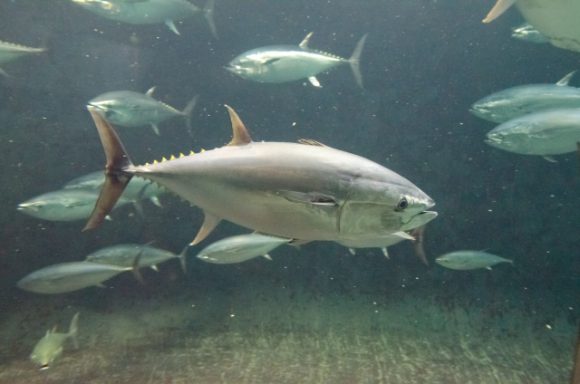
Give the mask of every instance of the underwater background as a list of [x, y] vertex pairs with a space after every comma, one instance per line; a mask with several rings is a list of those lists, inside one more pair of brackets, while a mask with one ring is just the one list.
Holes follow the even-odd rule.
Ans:
[[[0, 80], [1, 223], [0, 242], [0, 383], [565, 383], [570, 379], [580, 314], [580, 164], [576, 155], [560, 156], [557, 163], [501, 151], [484, 144], [484, 134], [493, 126], [469, 114], [470, 104], [487, 94], [518, 84], [553, 83], [580, 65], [578, 54], [547, 45], [526, 44], [510, 38], [511, 28], [523, 20], [514, 9], [490, 26], [480, 23], [492, 1], [365, 0], [291, 1], [216, 1], [215, 20], [220, 39], [214, 39], [202, 18], [179, 22], [180, 37], [163, 26], [130, 26], [97, 17], [68, 1], [3, 0], [0, 4], [0, 39], [49, 49], [47, 53], [2, 66], [11, 76]], [[98, 135], [84, 105], [102, 92], [127, 88], [141, 93], [156, 85], [156, 97], [180, 109], [197, 93], [201, 97], [193, 116], [193, 135], [189, 135], [181, 118], [162, 123], [159, 137], [147, 127], [119, 131], [136, 164], [176, 153], [222, 146], [232, 135], [224, 103], [236, 108], [255, 140], [292, 142], [304, 137], [369, 158], [410, 179], [435, 199], [439, 217], [427, 226], [425, 244], [430, 266], [422, 265], [407, 242], [391, 247], [388, 261], [378, 249], [361, 249], [353, 257], [345, 247], [323, 242], [275, 249], [272, 262], [260, 258], [236, 265], [207, 265], [193, 257], [201, 247], [190, 249], [188, 274], [184, 276], [176, 262], [160, 266], [160, 273], [144, 270], [145, 286], [126, 273], [106, 283], [107, 289], [92, 288], [64, 295], [37, 295], [19, 290], [14, 284], [26, 274], [52, 263], [80, 260], [96, 249], [120, 243], [148, 243], [177, 252], [193, 238], [203, 219], [201, 211], [171, 195], [162, 196], [163, 209], [147, 203], [143, 219], [130, 207], [121, 208], [99, 230], [81, 233], [84, 222], [45, 222], [21, 214], [15, 207], [26, 199], [58, 188], [74, 177], [103, 168], [104, 158]], [[360, 36], [369, 33], [361, 61], [365, 89], [360, 90], [347, 66], [320, 76], [321, 90], [302, 82], [263, 85], [238, 78], [222, 68], [239, 53], [263, 45], [298, 44], [309, 31], [315, 31], [310, 46], [348, 58]], [[74, 312], [81, 312], [78, 351], [69, 346], [52, 369], [40, 372], [28, 358], [35, 343], [53, 324], [65, 329]], [[451, 271], [432, 263], [436, 256], [457, 249], [487, 250], [515, 261], [489, 270]], [[223, 222], [204, 244], [248, 230]]]

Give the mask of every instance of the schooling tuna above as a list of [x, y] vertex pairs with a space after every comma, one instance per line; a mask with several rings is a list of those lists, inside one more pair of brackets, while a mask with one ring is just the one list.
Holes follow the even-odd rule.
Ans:
[[360, 70], [360, 58], [366, 39], [367, 35], [363, 36], [357, 44], [351, 57], [347, 59], [328, 53], [308, 48], [309, 41], [313, 33], [311, 31], [298, 46], [286, 45], [267, 46], [251, 50], [243, 53], [230, 62], [226, 69], [242, 78], [264, 83], [282, 83], [304, 79], [308, 79], [313, 86], [320, 87], [320, 83], [316, 76], [321, 73], [345, 64], [349, 64], [353, 72], [357, 84], [362, 88], [364, 84]]
[[217, 31], [213, 20], [214, 0], [208, 0], [204, 8], [202, 9], [186, 0], [70, 0], [75, 3], [92, 12], [108, 19], [136, 25], [156, 24], [165, 23], [170, 30], [179, 35], [180, 33], [175, 25], [175, 21], [181, 21], [200, 14], [203, 14], [209, 25], [212, 34], [217, 38]]
[[307, 241], [326, 241], [349, 242], [364, 236], [377, 236], [401, 231], [404, 226], [433, 205], [433, 200], [411, 182], [394, 172], [372, 161], [356, 155], [321, 145], [280, 142], [254, 142], [236, 112], [228, 106], [234, 136], [229, 145], [197, 154], [139, 166], [133, 165], [114, 129], [96, 108], [89, 107], [104, 147], [107, 160], [106, 171], [107, 178], [92, 216], [84, 229], [91, 229], [100, 225], [133, 176], [145, 178], [158, 183], [204, 211], [205, 220], [192, 244], [200, 243], [223, 219], [264, 234]]

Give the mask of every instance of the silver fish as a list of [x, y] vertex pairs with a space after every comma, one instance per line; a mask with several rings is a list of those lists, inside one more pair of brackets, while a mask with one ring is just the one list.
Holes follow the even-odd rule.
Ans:
[[178, 117], [185, 117], [187, 129], [191, 132], [191, 115], [197, 102], [198, 96], [195, 96], [182, 111], [177, 110], [169, 105], [157, 100], [152, 97], [155, 87], [152, 87], [144, 94], [131, 91], [118, 91], [108, 92], [91, 99], [88, 104], [101, 110], [108, 120], [114, 124], [125, 127], [137, 127], [150, 125], [156, 134], [159, 135], [158, 124], [171, 118]]
[[96, 263], [120, 266], [121, 267], [131, 267], [136, 257], [139, 256], [138, 268], [149, 267], [157, 271], [157, 265], [172, 259], [179, 259], [182, 269], [186, 272], [186, 256], [189, 246], [185, 247], [180, 254], [175, 254], [169, 251], [145, 245], [135, 244], [121, 244], [104, 248], [90, 254], [86, 257], [86, 261]]
[[565, 76], [555, 84], [531, 84], [513, 87], [494, 93], [479, 100], [472, 105], [471, 112], [475, 115], [483, 119], [494, 122], [501, 123], [528, 114], [556, 108], [575, 108], [580, 107], [580, 89], [568, 85], [576, 70]]
[[75, 348], [78, 348], [77, 333], [78, 335], [78, 325], [79, 313], [76, 313], [73, 317], [70, 324], [68, 333], [60, 333], [56, 332], [56, 326], [51, 330], [47, 330], [46, 334], [37, 342], [29, 358], [35, 363], [39, 365], [41, 370], [45, 370], [51, 367], [53, 363], [63, 352], [65, 342], [70, 339], [73, 341]]
[[529, 23], [524, 23], [512, 29], [512, 37], [516, 39], [528, 42], [539, 44], [548, 43], [549, 39], [540, 32]]
[[[69, 190], [59, 190], [46, 193], [30, 199], [18, 205], [17, 210], [32, 217], [50, 221], [73, 221], [86, 219], [90, 216], [99, 195], [94, 191], [71, 189]], [[120, 198], [116, 208], [129, 203], [128, 199]]]
[[274, 249], [284, 244], [288, 244], [293, 239], [280, 238], [256, 233], [241, 235], [229, 237], [218, 241], [211, 244], [202, 250], [196, 257], [201, 260], [209, 263], [222, 264], [228, 264], [239, 263], [261, 256], [270, 259], [268, 253]]
[[328, 53], [311, 49], [307, 46], [313, 33], [311, 31], [298, 46], [284, 45], [262, 47], [245, 52], [238, 56], [230, 62], [226, 69], [242, 78], [265, 83], [280, 83], [306, 79], [315, 87], [321, 87], [320, 83], [316, 76], [321, 73], [341, 65], [349, 64], [353, 72], [357, 84], [362, 88], [363, 84], [362, 75], [360, 71], [360, 58], [367, 35], [363, 36], [357, 44], [351, 57], [347, 59]]
[[215, 26], [213, 15], [214, 11], [214, 0], [208, 0], [204, 8], [202, 9], [186, 0], [71, 0], [76, 4], [92, 12], [108, 19], [136, 25], [156, 24], [165, 23], [171, 31], [180, 36], [180, 34], [174, 22], [187, 19], [202, 13], [206, 20], [213, 35], [217, 38], [217, 30]]
[[447, 268], [457, 270], [469, 270], [485, 268], [490, 270], [493, 265], [500, 263], [509, 263], [513, 264], [513, 261], [508, 259], [481, 251], [466, 250], [462, 250], [445, 254], [435, 259], [436, 263]]
[[123, 272], [134, 270], [132, 267], [124, 267], [87, 262], [86, 260], [79, 262], [69, 262], [51, 265], [35, 271], [22, 278], [17, 284], [18, 288], [31, 292], [45, 294], [56, 294], [70, 292], [93, 286], [98, 286], [103, 282]]
[[376, 163], [362, 157], [325, 146], [278, 142], [253, 142], [247, 130], [235, 111], [228, 106], [233, 132], [233, 139], [227, 146], [172, 160], [138, 166], [133, 165], [114, 129], [95, 108], [89, 108], [102, 141], [107, 159], [107, 180], [94, 212], [85, 229], [97, 228], [122, 192], [123, 188], [134, 175], [155, 181], [203, 210], [206, 219], [191, 245], [199, 243], [224, 219], [258, 232], [285, 238], [303, 240], [347, 241], [369, 234], [379, 235], [397, 232], [412, 219], [434, 205], [433, 200], [408, 180]]
[[[0, 65], [10, 62], [19, 58], [23, 56], [42, 53], [47, 50], [43, 48], [35, 48], [7, 42], [3, 41], [0, 41]], [[0, 74], [6, 76], [8, 74], [1, 69], [0, 70]]]
[[556, 109], [527, 115], [505, 122], [487, 133], [486, 143], [494, 147], [507, 151], [520, 154], [544, 156], [549, 161], [555, 161], [549, 156], [568, 153], [577, 151], [580, 140], [580, 108], [574, 109]]

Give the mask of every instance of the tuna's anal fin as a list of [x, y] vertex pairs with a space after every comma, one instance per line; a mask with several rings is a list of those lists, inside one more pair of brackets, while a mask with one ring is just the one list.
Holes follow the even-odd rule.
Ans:
[[549, 162], [553, 163], [557, 163], [558, 161], [552, 157], [547, 155], [542, 157], [544, 158], [544, 159]]
[[106, 216], [110, 213], [132, 177], [130, 173], [125, 172], [125, 169], [132, 166], [131, 162], [126, 151], [115, 130], [106, 120], [96, 108], [89, 106], [88, 108], [97, 128], [106, 156], [105, 182], [90, 218], [84, 228], [83, 231], [98, 227], [104, 220]]
[[153, 123], [150, 124], [152, 129], [156, 135], [160, 136], [160, 131], [157, 125]]
[[353, 248], [348, 248], [349, 253], [354, 256], [356, 255], [356, 250]]
[[577, 71], [576, 70], [571, 72], [566, 75], [555, 84], [558, 86], [568, 86], [570, 81]]
[[317, 88], [321, 88], [322, 87], [319, 81], [315, 76], [310, 76], [312, 77], [308, 77], [308, 81], [309, 81], [311, 85]]
[[309, 32], [301, 42], [300, 41], [299, 47], [303, 49], [307, 49], [309, 43], [311, 36], [312, 38], [313, 32]]
[[69, 329], [68, 336], [72, 339], [75, 349], [79, 348], [77, 336], [78, 334], [78, 321], [80, 313], [78, 311], [73, 317], [70, 324]]
[[382, 247], [384, 248], [381, 248], [383, 254], [387, 259], [391, 259], [390, 258], [388, 251], [386, 247]]
[[206, 4], [203, 9], [203, 14], [207, 22], [211, 32], [214, 37], [214, 38], [218, 39], [218, 35], [216, 26], [215, 25], [214, 16], [214, 11], [215, 1], [213, 0], [208, 0]]
[[204, 221], [195, 238], [190, 244], [192, 246], [197, 244], [204, 240], [215, 228], [219, 223], [221, 219], [214, 215], [204, 211], [205, 216]]
[[180, 33], [175, 25], [173, 20], [166, 20], [165, 23], [168, 28], [173, 32], [178, 35], [180, 35]]
[[234, 146], [245, 145], [251, 143], [252, 140], [244, 124], [234, 109], [227, 105], [225, 105], [228, 111], [230, 117], [232, 128], [232, 140], [227, 145]]
[[491, 22], [500, 16], [512, 6], [516, 1], [517, 0], [497, 0], [496, 4], [494, 6], [482, 21], [484, 23], [489, 23]]

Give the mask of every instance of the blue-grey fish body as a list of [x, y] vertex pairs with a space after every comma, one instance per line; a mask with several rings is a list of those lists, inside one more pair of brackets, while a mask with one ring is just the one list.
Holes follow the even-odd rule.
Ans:
[[475, 115], [483, 119], [494, 122], [501, 123], [528, 114], [556, 108], [580, 108], [580, 89], [573, 87], [567, 85], [574, 72], [572, 72], [565, 77], [556, 84], [533, 84], [513, 87], [497, 92], [479, 100], [472, 105], [471, 112]]
[[494, 147], [511, 152], [528, 155], [550, 156], [577, 151], [580, 140], [580, 108], [573, 109], [556, 109], [530, 114], [505, 122], [487, 133], [486, 143]]
[[[45, 48], [35, 48], [7, 42], [3, 41], [0, 41], [0, 65], [10, 62], [24, 56], [45, 52]], [[0, 67], [0, 74], [6, 76], [8, 75]]]
[[208, 22], [213, 34], [217, 35], [213, 21], [213, 6], [214, 0], [209, 0], [207, 4], [203, 10], [187, 0], [71, 0], [75, 3], [92, 12], [108, 19], [136, 25], [156, 24], [165, 23], [174, 33], [179, 34], [174, 22], [184, 20], [203, 13]]
[[43, 370], [50, 368], [55, 360], [59, 358], [63, 351], [65, 343], [70, 339], [72, 340], [76, 348], [78, 348], [77, 336], [78, 332], [78, 323], [79, 313], [76, 313], [73, 317], [70, 324], [68, 333], [58, 333], [55, 329], [51, 330], [47, 330], [46, 334], [37, 342], [29, 358], [41, 368]]
[[[86, 219], [90, 216], [98, 196], [97, 191], [84, 190], [64, 189], [46, 193], [35, 197], [19, 204], [17, 208], [19, 211], [33, 217], [50, 221], [73, 221]], [[117, 207], [129, 203], [129, 201], [122, 198], [118, 202]]]
[[103, 282], [123, 272], [132, 270], [132, 267], [124, 267], [87, 262], [86, 260], [79, 262], [69, 262], [51, 265], [35, 271], [22, 278], [17, 284], [18, 287], [24, 290], [36, 293], [45, 294], [56, 294], [70, 292], [93, 286], [98, 286]]
[[101, 110], [109, 121], [117, 125], [125, 127], [138, 127], [148, 125], [153, 127], [155, 133], [159, 134], [157, 127], [158, 124], [174, 117], [184, 117], [188, 126], [191, 112], [195, 105], [196, 98], [194, 98], [182, 112], [169, 105], [155, 99], [151, 96], [154, 89], [153, 87], [145, 94], [126, 90], [109, 92], [100, 95], [90, 100], [88, 104]]
[[445, 254], [439, 257], [435, 260], [437, 264], [450, 269], [459, 270], [467, 270], [480, 269], [484, 268], [489, 269], [493, 266], [500, 263], [509, 263], [513, 264], [513, 261], [499, 256], [480, 251], [466, 250], [462, 250]]
[[91, 229], [99, 225], [122, 188], [132, 176], [142, 177], [158, 183], [204, 211], [206, 219], [192, 244], [199, 243], [224, 219], [260, 233], [291, 239], [306, 240], [347, 241], [369, 233], [380, 234], [397, 232], [415, 216], [434, 205], [433, 200], [411, 182], [394, 172], [372, 161], [356, 155], [325, 146], [280, 142], [253, 142], [238, 115], [228, 106], [234, 134], [229, 145], [197, 154], [151, 164], [136, 166], [131, 163], [112, 127], [96, 109], [89, 108], [103, 142], [108, 162], [108, 178], [95, 211], [84, 229]]
[[292, 239], [283, 238], [255, 233], [251, 234], [241, 235], [226, 238], [213, 243], [203, 249], [197, 256], [197, 258], [208, 263], [223, 264], [227, 264], [240, 263], [260, 256], [264, 256], [274, 249], [284, 244], [288, 244]]
[[358, 84], [362, 87], [362, 78], [359, 67], [361, 53], [366, 39], [366, 34], [358, 43], [350, 59], [343, 58], [332, 54], [308, 48], [308, 43], [311, 33], [298, 46], [282, 45], [262, 47], [245, 52], [233, 59], [226, 68], [231, 72], [236, 74], [243, 78], [264, 83], [282, 83], [304, 79], [308, 79], [315, 86], [321, 86], [315, 76], [321, 73], [341, 65], [350, 64]]
[[183, 267], [185, 264], [185, 251], [178, 255], [172, 252], [147, 245], [135, 244], [118, 244], [118, 245], [107, 247], [94, 252], [90, 254], [86, 257], [86, 261], [103, 264], [114, 265], [127, 268], [132, 267], [137, 257], [139, 257], [138, 268], [147, 267], [151, 267], [155, 268], [158, 264], [174, 259], [179, 259]]
[[516, 39], [528, 42], [539, 44], [548, 43], [549, 39], [529, 23], [524, 23], [512, 29], [512, 37]]

